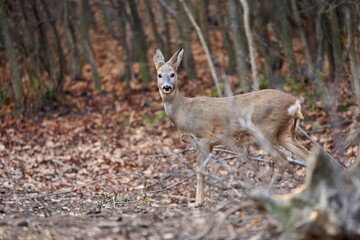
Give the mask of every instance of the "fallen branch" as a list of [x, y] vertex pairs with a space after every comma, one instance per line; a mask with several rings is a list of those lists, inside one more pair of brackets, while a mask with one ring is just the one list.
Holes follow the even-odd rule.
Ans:
[[[22, 198], [16, 199], [21, 201], [24, 200], [28, 200], [33, 199], [46, 197], [60, 195], [64, 194], [68, 194], [76, 191], [80, 189], [96, 183], [110, 178], [117, 177], [125, 175], [129, 175], [129, 173], [120, 173], [121, 174], [117, 174], [105, 177], [104, 178], [95, 180], [89, 181], [76, 187], [64, 190], [53, 192], [42, 194], [40, 194], [33, 196]], [[134, 173], [130, 173], [132, 175], [140, 175], [135, 173]]]
[[339, 166], [343, 168], [347, 168], [346, 167], [342, 165], [339, 161], [335, 159], [328, 153], [316, 142], [304, 131], [301, 127], [297, 126], [297, 129], [301, 131], [302, 133], [303, 134], [317, 147], [323, 151], [324, 153], [325, 154], [334, 162]]
[[108, 178], [110, 178], [110, 176], [103, 179], [95, 180], [90, 181], [86, 183], [71, 189], [54, 192], [49, 193], [41, 194], [34, 196], [32, 196], [24, 198], [16, 199], [19, 200], [28, 200], [33, 199], [46, 197], [58, 195], [66, 194], [74, 192], [77, 190], [93, 184], [100, 181], [104, 180]]
[[188, 149], [185, 149], [178, 152], [169, 154], [155, 155], [151, 155], [148, 157], [155, 157], [153, 158], [158, 157], [169, 157], [185, 153], [186, 152], [192, 151], [196, 151], [196, 149], [192, 148]]
[[309, 235], [313, 239], [359, 239], [360, 235], [360, 222], [359, 218], [360, 206], [360, 183], [359, 179], [360, 168], [354, 168], [351, 172], [338, 167], [325, 151], [319, 148], [310, 157], [306, 174], [306, 182], [304, 186], [296, 189], [291, 193], [283, 196], [272, 196], [265, 191], [259, 191], [252, 194], [253, 198], [260, 208], [270, 212], [282, 227], [282, 235], [279, 239], [309, 239]]
[[[229, 160], [237, 158], [241, 158], [245, 156], [242, 155], [230, 150], [219, 148], [214, 148], [213, 150], [217, 152], [222, 152], [231, 154], [235, 154], [234, 155], [225, 157], [218, 160], [217, 161], [217, 162]], [[192, 148], [188, 148], [190, 149], [185, 149], [175, 153], [167, 154], [152, 155], [148, 157], [158, 157], [156, 158], [163, 157], [169, 157], [185, 153], [186, 152], [192, 151], [196, 151], [196, 149]], [[252, 160], [254, 161], [263, 162], [271, 164], [275, 164], [273, 160], [268, 160], [250, 156], [249, 154], [247, 157]], [[297, 165], [304, 167], [306, 167], [306, 163], [301, 162], [290, 158], [287, 158], [288, 162], [292, 164]], [[179, 163], [183, 163], [184, 165], [184, 161]]]

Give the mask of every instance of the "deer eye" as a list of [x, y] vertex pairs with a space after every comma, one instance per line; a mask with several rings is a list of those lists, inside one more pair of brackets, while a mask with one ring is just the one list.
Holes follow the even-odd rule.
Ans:
[[159, 76], [157, 77], [162, 78], [162, 75], [160, 74], [157, 75]]
[[174, 73], [171, 73], [170, 77], [174, 77]]

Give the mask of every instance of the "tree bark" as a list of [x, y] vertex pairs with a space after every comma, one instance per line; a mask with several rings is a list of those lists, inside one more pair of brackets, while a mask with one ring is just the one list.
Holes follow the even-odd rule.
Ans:
[[245, 31], [247, 38], [248, 45], [251, 63], [251, 66], [253, 78], [253, 89], [255, 90], [259, 90], [259, 81], [257, 75], [258, 75], [256, 63], [255, 58], [255, 52], [252, 34], [250, 29], [250, 25], [249, 20], [250, 22], [249, 11], [249, 7], [246, 1], [247, 0], [239, 0], [244, 10], [244, 21]]
[[82, 79], [82, 70], [81, 72], [82, 65], [81, 60], [80, 51], [79, 47], [77, 43], [77, 38], [75, 29], [74, 25], [78, 19], [77, 19], [75, 15], [76, 13], [75, 9], [76, 7], [76, 3], [72, 1], [68, 0], [66, 2], [66, 23], [65, 30], [71, 47], [70, 64], [71, 69], [73, 73], [74, 75], [75, 73], [75, 78], [79, 80]]
[[38, 36], [41, 47], [39, 50], [39, 54], [41, 62], [45, 68], [49, 75], [50, 79], [50, 89], [54, 89], [56, 85], [55, 81], [56, 75], [55, 57], [53, 55], [46, 37], [46, 33], [45, 20], [41, 19], [40, 15], [37, 9], [37, 5], [35, 2], [31, 2], [33, 13], [38, 24]]
[[196, 79], [195, 63], [192, 51], [192, 33], [189, 18], [187, 17], [183, 7], [181, 4], [181, 2], [177, 1], [177, 8], [179, 13], [179, 17], [178, 20], [180, 21], [176, 21], [177, 25], [178, 31], [180, 34], [180, 38], [184, 46], [185, 51], [184, 52], [184, 58], [183, 63], [188, 79], [192, 80]]
[[[115, 39], [116, 39], [116, 35], [113, 27], [111, 23], [112, 23], [112, 13], [113, 12], [109, 11], [109, 7], [107, 5], [104, 1], [101, 0], [97, 2], [100, 6], [100, 7], [102, 14], [103, 22], [106, 28], [106, 31]], [[91, 14], [91, 6], [88, 4], [89, 13], [87, 15]]]
[[251, 91], [251, 82], [248, 76], [248, 68], [246, 63], [244, 59], [245, 59], [245, 48], [244, 50], [241, 44], [240, 35], [238, 28], [238, 21], [239, 23], [238, 17], [237, 6], [236, 8], [235, 0], [229, 0], [229, 4], [231, 20], [231, 25], [233, 33], [234, 43], [236, 55], [236, 59], [238, 76], [241, 82], [241, 84], [245, 92], [247, 92]]
[[86, 10], [84, 18], [87, 23], [88, 24], [86, 24], [88, 28], [90, 27], [96, 32], [98, 31], [95, 18], [94, 15], [94, 13], [90, 5], [90, 2], [88, 0], [84, 2], [83, 1], [83, 6]]
[[91, 48], [88, 30], [88, 27], [86, 23], [86, 13], [87, 11], [86, 6], [89, 6], [86, 3], [87, 0], [81, 0], [79, 8], [80, 24], [79, 28], [80, 36], [83, 45], [84, 51], [91, 66], [94, 78], [95, 85], [95, 89], [100, 91], [101, 89], [101, 85], [99, 73], [98, 73], [96, 61]]
[[289, 64], [290, 72], [291, 75], [294, 79], [297, 75], [297, 65], [295, 55], [293, 49], [292, 40], [290, 34], [290, 29], [288, 21], [286, 15], [286, 8], [285, 10], [286, 5], [283, 0], [276, 0], [276, 5], [278, 9], [279, 18], [281, 31], [281, 40], [283, 44], [285, 55]]
[[341, 74], [343, 68], [342, 53], [342, 48], [340, 32], [337, 11], [337, 7], [330, 5], [331, 10], [330, 11], [330, 15], [331, 33], [332, 45], [335, 63], [335, 82], [337, 82]]
[[207, 15], [207, 10], [208, 0], [201, 0], [197, 2], [198, 4], [199, 21], [199, 25], [203, 36], [210, 53], [211, 55], [212, 49], [209, 34], [209, 27]]
[[227, 52], [229, 60], [228, 59], [228, 63], [227, 72], [231, 74], [235, 72], [236, 68], [236, 62], [235, 55], [232, 43], [230, 40], [230, 37], [227, 29], [224, 22], [224, 17], [222, 13], [222, 9], [221, 4], [220, 5], [221, 0], [215, 0], [216, 9], [216, 13], [218, 22], [219, 28], [222, 34], [223, 45]]
[[318, 91], [323, 88], [324, 88], [323, 77], [323, 73], [324, 43], [324, 35], [322, 27], [322, 13], [318, 12], [316, 16], [315, 21], [315, 26], [317, 46], [316, 63], [316, 74], [314, 80], [315, 86], [317, 91]]
[[[348, 48], [350, 61], [350, 65], [354, 84], [355, 92], [356, 97], [357, 97], [358, 106], [360, 109], [360, 76], [359, 69], [357, 64], [355, 47], [355, 43], [353, 33], [352, 16], [351, 11], [349, 6], [345, 6], [344, 8], [346, 21], [346, 28], [348, 39]], [[360, 152], [360, 148], [359, 146], [359, 150]]]
[[12, 90], [14, 95], [15, 101], [15, 111], [19, 111], [23, 108], [24, 100], [24, 91], [21, 78], [20, 71], [15, 52], [13, 44], [13, 42], [9, 28], [8, 21], [6, 16], [7, 14], [7, 10], [5, 6], [4, 0], [0, 0], [0, 5], [2, 12], [0, 15], [1, 21], [1, 25], [2, 33], [4, 38], [6, 51], [10, 65], [12, 76], [11, 80]]
[[171, 40], [170, 36], [170, 32], [167, 14], [165, 6], [164, 8], [159, 1], [156, 1], [157, 9], [158, 9], [160, 26], [161, 32], [160, 37], [163, 36], [162, 39], [162, 41], [164, 44], [163, 50], [164, 56], [167, 60], [168, 59], [171, 57], [171, 44], [170, 40]]
[[152, 11], [152, 7], [149, 1], [150, 0], [144, 0], [148, 17], [151, 31], [152, 35], [153, 46], [160, 48], [160, 49], [164, 49], [164, 43], [161, 38], [159, 33], [157, 30], [157, 25], [155, 21], [155, 17], [153, 12]]
[[312, 78], [314, 74], [314, 65], [311, 54], [306, 34], [300, 15], [299, 10], [297, 5], [296, 0], [291, 0], [291, 4], [295, 21], [298, 28], [299, 35], [303, 45], [303, 48], [305, 55], [308, 67], [308, 74], [310, 78]]
[[41, 0], [41, 2], [44, 8], [45, 12], [46, 15], [48, 19], [55, 38], [56, 43], [56, 47], [59, 59], [59, 65], [60, 63], [59, 70], [59, 74], [58, 81], [56, 87], [56, 89], [51, 89], [51, 91], [55, 90], [56, 92], [60, 92], [62, 89], [64, 77], [65, 67], [65, 59], [63, 51], [61, 44], [61, 40], [55, 22], [52, 17], [45, 2], [45, 0]]
[[211, 72], [211, 74], [214, 80], [219, 97], [223, 96], [222, 95], [222, 92], [220, 88], [214, 65], [212, 60], [210, 52], [206, 44], [206, 42], [202, 34], [200, 29], [191, 13], [186, 4], [184, 1], [185, 0], [180, 0], [180, 2], [182, 2], [184, 9], [195, 29], [198, 35], [206, 54], [207, 59]]
[[124, 69], [125, 73], [123, 75], [120, 79], [126, 81], [127, 87], [130, 88], [130, 81], [133, 77], [134, 79], [134, 74], [132, 68], [130, 51], [129, 46], [127, 40], [127, 28], [126, 17], [124, 12], [126, 7], [126, 2], [123, 0], [118, 0], [118, 5], [117, 7], [119, 18], [118, 26], [120, 34], [120, 38], [122, 46], [125, 52], [125, 65]]
[[135, 52], [136, 57], [139, 61], [141, 74], [143, 83], [146, 83], [150, 81], [149, 68], [149, 62], [147, 56], [147, 49], [146, 36], [143, 27], [142, 22], [137, 10], [136, 5], [137, 5], [135, 1], [133, 0], [128, 0], [129, 5], [133, 23], [134, 38], [135, 46]]

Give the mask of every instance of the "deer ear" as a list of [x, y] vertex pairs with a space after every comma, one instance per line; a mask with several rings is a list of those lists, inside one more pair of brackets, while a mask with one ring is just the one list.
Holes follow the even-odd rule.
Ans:
[[177, 52], [173, 55], [169, 61], [169, 62], [175, 69], [176, 71], [178, 67], [179, 66], [183, 56], [184, 51], [183, 47], [180, 47]]
[[164, 64], [165, 64], [164, 59], [164, 57], [160, 49], [156, 48], [154, 50], [154, 55], [153, 59], [155, 66], [157, 70]]

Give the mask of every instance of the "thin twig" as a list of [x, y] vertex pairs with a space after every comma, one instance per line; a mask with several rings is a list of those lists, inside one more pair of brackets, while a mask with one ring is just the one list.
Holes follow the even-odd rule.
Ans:
[[176, 12], [164, 1], [162, 0], [156, 0], [173, 16], [173, 17], [177, 22], [178, 20]]
[[346, 167], [342, 165], [339, 161], [334, 158], [328, 153], [316, 142], [304, 131], [301, 127], [297, 126], [297, 130], [298, 128], [302, 133], [303, 134], [317, 147], [323, 151], [327, 156], [339, 166], [343, 168], [347, 168]]
[[77, 191], [77, 190], [88, 186], [93, 184], [107, 179], [121, 176], [126, 175], [134, 175], [139, 176], [139, 174], [135, 173], [121, 173], [117, 174], [113, 174], [104, 178], [95, 180], [89, 181], [76, 187], [64, 190], [53, 192], [42, 194], [37, 195], [23, 198], [16, 199], [19, 200], [28, 200], [33, 199], [46, 197], [59, 195], [71, 193]]
[[106, 179], [111, 177], [113, 176], [110, 176], [103, 179], [93, 180], [81, 185], [71, 189], [65, 190], [49, 193], [41, 194], [34, 196], [27, 197], [25, 198], [21, 198], [17, 200], [28, 200], [33, 199], [46, 197], [58, 195], [66, 194], [74, 192], [79, 189], [83, 188], [89, 185], [91, 185], [95, 183]]
[[[218, 148], [214, 148], [213, 150], [218, 152], [222, 152], [231, 154], [235, 154], [234, 155], [225, 157], [218, 160], [216, 162], [230, 160], [232, 159], [244, 157], [244, 156], [233, 151], [226, 149]], [[175, 153], [168, 154], [152, 155], [148, 157], [169, 157], [177, 155], [182, 154], [189, 151], [196, 151], [196, 149], [192, 148], [188, 148], [190, 149], [185, 149]], [[270, 160], [263, 159], [250, 156], [246, 156], [249, 158], [254, 161], [263, 162], [271, 164], [274, 164], [274, 161]], [[302, 162], [292, 159], [289, 158], [287, 159], [289, 163], [297, 165], [304, 167], [306, 167], [306, 164]], [[185, 164], [185, 165], [189, 167], [189, 166], [186, 162], [182, 161], [179, 161], [179, 163]]]
[[306, 164], [306, 163], [301, 162], [293, 159], [288, 159], [290, 158], [287, 159], [290, 163], [304, 167], [308, 166]]
[[147, 192], [145, 193], [150, 194], [154, 193], [167, 191], [167, 190], [184, 182], [188, 180], [194, 176], [198, 173], [201, 173], [203, 168], [205, 168], [205, 167], [210, 160], [212, 156], [212, 154], [209, 154], [209, 155], [206, 159], [202, 164], [198, 170], [193, 172], [189, 176], [184, 179], [180, 181], [170, 185], [164, 188], [152, 191]]
[[169, 157], [174, 156], [180, 154], [182, 154], [189, 151], [196, 151], [196, 149], [192, 148], [188, 149], [185, 149], [178, 152], [169, 154], [155, 155], [151, 155], [148, 157], [154, 157], [152, 158], [159, 157]]

